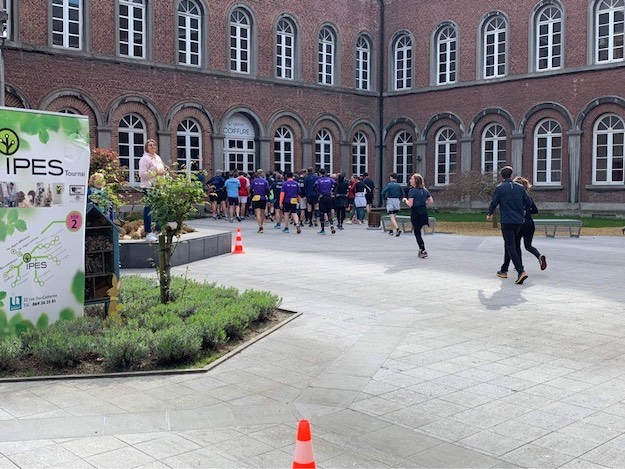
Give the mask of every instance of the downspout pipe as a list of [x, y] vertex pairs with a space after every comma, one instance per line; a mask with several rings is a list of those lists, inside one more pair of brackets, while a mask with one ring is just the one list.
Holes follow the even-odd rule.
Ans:
[[[378, 118], [379, 134], [378, 163], [378, 180], [379, 194], [381, 194], [381, 190], [384, 184], [383, 173], [384, 151], [384, 108], [385, 58], [385, 0], [380, 0], [379, 40], [379, 62], [378, 66], [379, 70], [378, 85], [378, 109], [379, 113]], [[380, 205], [382, 202], [381, 195], [379, 199]]]

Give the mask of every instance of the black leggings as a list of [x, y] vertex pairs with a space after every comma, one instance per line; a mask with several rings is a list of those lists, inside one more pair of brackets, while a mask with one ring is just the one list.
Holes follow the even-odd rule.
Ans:
[[[516, 248], [518, 252], [520, 261], [522, 262], [521, 245], [521, 239], [523, 239], [524, 247], [527, 251], [534, 255], [540, 261], [540, 252], [536, 248], [532, 246], [533, 237], [535, 232], [535, 225], [533, 220], [524, 222], [516, 238]], [[506, 249], [502, 266], [501, 271], [507, 272], [511, 260]]]
[[415, 214], [411, 213], [411, 223], [413, 228], [413, 232], [420, 250], [424, 252], [425, 248], [424, 241], [422, 235], [422, 229], [424, 225], [420, 216]]
[[342, 226], [345, 219], [346, 213], [346, 207], [335, 207], [335, 209], [339, 226]]

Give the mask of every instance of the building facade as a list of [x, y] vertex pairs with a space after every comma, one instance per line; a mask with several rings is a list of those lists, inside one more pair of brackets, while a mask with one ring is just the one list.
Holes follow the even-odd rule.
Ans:
[[558, 0], [460, 2], [456, 0], [351, 0], [306, 2], [171, 0], [0, 0], [8, 15], [4, 48], [6, 102], [8, 106], [78, 113], [90, 116], [92, 145], [116, 150], [134, 178], [146, 138], [157, 138], [161, 157], [186, 169], [295, 170], [308, 166], [360, 174], [368, 171], [381, 186], [390, 172], [397, 172], [404, 183], [413, 171], [421, 171], [434, 195], [451, 183], [460, 171], [494, 172], [507, 163], [533, 182], [533, 197], [547, 209], [625, 213], [625, 133], [624, 50], [625, 0]]

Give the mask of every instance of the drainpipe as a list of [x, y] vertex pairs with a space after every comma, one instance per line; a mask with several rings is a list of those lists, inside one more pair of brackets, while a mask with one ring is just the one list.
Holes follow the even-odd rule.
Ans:
[[[384, 151], [384, 137], [383, 133], [384, 129], [384, 91], [385, 49], [385, 0], [380, 0], [380, 13], [379, 36], [379, 77], [378, 105], [379, 113], [378, 117], [379, 123], [379, 135], [380, 139], [378, 153], [378, 185], [380, 193], [384, 184], [383, 173]], [[382, 202], [380, 197], [378, 202]]]

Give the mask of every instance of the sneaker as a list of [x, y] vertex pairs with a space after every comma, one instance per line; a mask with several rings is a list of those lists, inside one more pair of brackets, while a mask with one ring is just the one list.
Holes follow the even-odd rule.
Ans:
[[289, 233], [289, 229], [290, 228], [286, 227], [282, 230], [283, 232], [284, 233]]
[[238, 222], [241, 222], [242, 220], [243, 219], [239, 216], [236, 217]]
[[346, 222], [344, 223], [348, 224], [352, 224], [354, 222], [350, 219], [348, 219], [344, 221]]
[[263, 227], [259, 227], [257, 233], [262, 233], [264, 232]]
[[274, 229], [281, 229], [281, 225], [282, 224], [278, 223], [274, 225]]
[[297, 234], [301, 234], [301, 227], [299, 226], [297, 226]]
[[326, 235], [326, 234], [325, 230], [321, 230], [317, 233], [320, 235]]
[[391, 229], [388, 234], [391, 236], [393, 236], [393, 230]]
[[313, 222], [315, 227], [319, 226], [318, 225], [318, 223], [317, 219], [314, 219]]
[[508, 278], [508, 276], [507, 272], [503, 271], [498, 271], [496, 275], [501, 278]]
[[234, 222], [234, 218], [230, 218], [229, 221], [229, 223], [233, 223]]
[[338, 228], [340, 230], [344, 230], [344, 229], [343, 225], [339, 225]]
[[219, 218], [215, 215], [213, 215], [212, 218], [213, 220], [217, 220]]
[[525, 272], [520, 272], [517, 279], [515, 282], [517, 284], [523, 284], [524, 281], [528, 278], [528, 274]]
[[[397, 237], [399, 237], [401, 235], [401, 231], [399, 230], [398, 229], [395, 235]], [[391, 233], [392, 235], [392, 232]]]
[[539, 261], [541, 270], [545, 270], [547, 267], [546, 257], [543, 255], [541, 255]]
[[313, 227], [313, 223], [311, 221], [308, 225], [308, 227]]
[[150, 232], [150, 233], [147, 234], [145, 238], [146, 242], [151, 243], [158, 242], [158, 238], [155, 234]]
[[419, 253], [419, 257], [422, 258], [426, 258], [428, 257], [428, 253], [424, 250], [421, 250]]
[[330, 226], [331, 233], [334, 234], [336, 233], [336, 231], [334, 227], [335, 226]]

